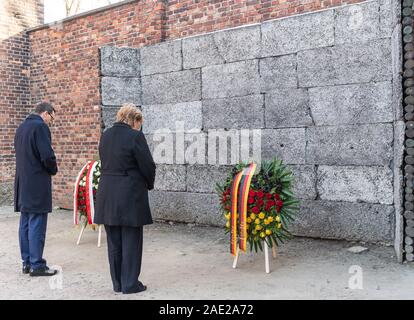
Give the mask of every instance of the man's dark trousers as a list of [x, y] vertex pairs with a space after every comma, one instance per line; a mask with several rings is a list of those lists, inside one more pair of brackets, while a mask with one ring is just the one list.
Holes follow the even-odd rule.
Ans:
[[19, 236], [21, 255], [23, 263], [23, 266], [30, 266], [34, 270], [42, 269], [46, 267], [46, 260], [42, 259], [45, 242], [48, 213], [34, 213], [22, 212], [20, 217]]
[[141, 268], [143, 241], [143, 227], [111, 226], [105, 225], [105, 230], [107, 235], [108, 251], [108, 255], [110, 266], [110, 270], [114, 291], [118, 292], [129, 293], [135, 292], [142, 284], [138, 279]]

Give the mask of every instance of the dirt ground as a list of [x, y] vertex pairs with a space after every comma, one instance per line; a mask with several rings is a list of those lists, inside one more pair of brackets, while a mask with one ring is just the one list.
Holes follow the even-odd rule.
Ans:
[[140, 280], [149, 287], [146, 292], [129, 295], [116, 294], [112, 291], [107, 257], [105, 232], [103, 232], [101, 249], [97, 247], [98, 232], [91, 229], [86, 230], [79, 246], [75, 243], [80, 229], [73, 226], [71, 211], [57, 210], [49, 216], [45, 255], [49, 266], [57, 266], [62, 270], [59, 277], [45, 278], [32, 278], [21, 273], [18, 239], [18, 227], [19, 215], [14, 213], [10, 207], [0, 207], [0, 218], [1, 237], [0, 246], [0, 299], [204, 299], [391, 299], [414, 299], [414, 264], [397, 264], [392, 247], [385, 247], [362, 244], [370, 249], [358, 254], [349, 252], [347, 248], [359, 244], [347, 242], [296, 238], [279, 248], [277, 258], [271, 259], [270, 274], [265, 273], [263, 253], [240, 255], [237, 269], [232, 268], [233, 259], [229, 253], [228, 238], [223, 229], [182, 224], [157, 223], [145, 227], [143, 264]]

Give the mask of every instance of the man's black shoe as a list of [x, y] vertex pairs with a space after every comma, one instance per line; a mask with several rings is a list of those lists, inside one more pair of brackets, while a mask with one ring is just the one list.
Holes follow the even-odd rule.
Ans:
[[30, 265], [25, 265], [24, 267], [23, 265], [22, 272], [24, 274], [29, 274], [30, 272]]
[[46, 268], [42, 268], [42, 269], [33, 270], [32, 268], [30, 271], [30, 275], [31, 277], [46, 276], [54, 276], [59, 271], [55, 270]]

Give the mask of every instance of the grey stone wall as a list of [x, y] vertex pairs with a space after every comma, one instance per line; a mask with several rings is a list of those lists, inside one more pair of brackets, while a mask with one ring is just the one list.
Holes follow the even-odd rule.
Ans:
[[[204, 137], [213, 129], [261, 129], [261, 159], [281, 158], [294, 171], [296, 196], [301, 199], [301, 210], [292, 228], [293, 234], [305, 236], [390, 243], [394, 240], [396, 218], [401, 212], [401, 170], [404, 130], [401, 106], [401, 49], [398, 0], [378, 0], [269, 21], [263, 23], [166, 42], [140, 49], [105, 47], [101, 49], [101, 58], [103, 119], [107, 128], [112, 125], [116, 111], [122, 102], [131, 102], [142, 105], [144, 120], [143, 128], [152, 151], [161, 143], [175, 144], [179, 141], [187, 147], [190, 140]], [[214, 193], [214, 182], [223, 180], [230, 167], [225, 165], [210, 165], [207, 161], [195, 164], [172, 150], [175, 155], [174, 162], [161, 157], [154, 157], [158, 164], [155, 190], [150, 195], [153, 213], [155, 218], [222, 225], [224, 220], [219, 212], [218, 198]], [[155, 133], [161, 129], [184, 131], [171, 140], [154, 141]], [[198, 159], [206, 159], [208, 146], [197, 155]], [[180, 130], [175, 127], [176, 120], [185, 123]]]

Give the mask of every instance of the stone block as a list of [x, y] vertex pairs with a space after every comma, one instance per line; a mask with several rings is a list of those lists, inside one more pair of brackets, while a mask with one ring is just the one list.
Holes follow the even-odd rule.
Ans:
[[187, 191], [191, 192], [210, 193], [216, 193], [216, 183], [220, 184], [224, 183], [228, 175], [231, 171], [232, 166], [222, 166], [200, 165], [191, 165], [187, 167]]
[[288, 168], [292, 170], [294, 180], [292, 192], [293, 192], [296, 198], [303, 199], [315, 199], [317, 195], [316, 192], [316, 167], [309, 165], [288, 165]]
[[142, 109], [144, 119], [144, 123], [143, 127], [144, 133], [151, 133], [164, 131], [165, 132], [190, 131], [188, 130], [196, 131], [200, 131], [202, 127], [202, 106], [200, 101], [195, 101], [193, 102], [187, 102], [174, 104], [144, 105]]
[[141, 74], [144, 75], [149, 75], [159, 73], [164, 73], [182, 70], [181, 40], [176, 40], [174, 41], [162, 42], [154, 45], [142, 47], [141, 50], [141, 61], [142, 67]]
[[366, 125], [351, 125], [337, 126], [311, 127], [307, 128], [307, 144], [306, 157], [307, 163], [312, 164], [347, 165], [387, 165], [392, 158], [393, 130], [392, 124], [370, 124]]
[[125, 103], [132, 103], [137, 105], [141, 105], [141, 82], [140, 78], [126, 78], [106, 77], [102, 77], [101, 80], [102, 104], [110, 106], [119, 106]]
[[201, 77], [200, 70], [184, 70], [186, 71], [170, 72], [172, 73], [150, 75], [142, 77], [143, 100], [143, 104], [147, 105], [156, 104], [176, 103], [201, 100]]
[[168, 220], [191, 223], [207, 224], [217, 226], [225, 226], [225, 220], [223, 214], [220, 210], [219, 200], [218, 195], [214, 194], [195, 193], [185, 192], [153, 191], [150, 191], [149, 196], [150, 204], [153, 218], [158, 219]]
[[264, 92], [270, 91], [274, 89], [285, 88], [297, 88], [297, 77], [296, 68], [297, 64], [296, 59], [296, 55], [287, 55], [283, 56], [264, 58], [259, 60], [259, 66], [261, 82], [261, 91]]
[[354, 202], [364, 202], [386, 204], [393, 204], [393, 172], [388, 167], [360, 166], [319, 166], [317, 173], [317, 187], [321, 200], [343, 201]]
[[101, 69], [101, 74], [105, 76], [128, 77], [140, 77], [140, 54], [139, 49], [134, 48], [118, 47], [106, 47], [100, 47]]
[[288, 128], [286, 129], [270, 129], [262, 130], [262, 160], [270, 160], [275, 157], [279, 158], [286, 164], [305, 164], [305, 147], [306, 143], [305, 134], [305, 128]]
[[313, 124], [309, 106], [309, 95], [307, 89], [298, 89], [292, 88], [290, 89], [279, 89], [271, 91], [265, 95], [265, 120], [266, 128], [292, 127], [309, 126]]
[[392, 241], [392, 221], [394, 213], [394, 208], [390, 205], [359, 203], [316, 200], [302, 200], [299, 213], [290, 228], [291, 232], [296, 235], [318, 238], [351, 240], [373, 242], [382, 242], [388, 243]]
[[335, 9], [335, 44], [363, 42], [384, 36], [379, 33], [379, 10], [377, 1], [372, 1], [370, 2], [366, 2], [354, 5], [340, 7]]
[[249, 60], [245, 61], [231, 63], [220, 65], [209, 66], [202, 68], [202, 93], [203, 99], [210, 99], [231, 97], [242, 96], [260, 93], [260, 78], [258, 68], [258, 60]]
[[264, 128], [264, 118], [263, 114], [264, 98], [262, 95], [249, 95], [249, 96], [230, 98], [206, 100], [202, 101], [203, 109], [203, 128], [206, 129], [219, 128], [228, 129], [251, 128]]
[[299, 87], [309, 87], [348, 84], [386, 81], [392, 79], [391, 47], [390, 38], [385, 39], [375, 40], [364, 43], [358, 45], [350, 44], [339, 45], [332, 47], [302, 51], [298, 53], [298, 71]]
[[330, 46], [334, 44], [334, 10], [327, 10], [318, 12], [305, 14], [270, 21], [262, 23], [262, 50], [261, 57], [283, 55], [309, 49]]
[[104, 123], [105, 129], [111, 128], [113, 124], [116, 120], [116, 115], [119, 109], [119, 107], [105, 107], [105, 105], [102, 109], [102, 118]]
[[184, 165], [168, 165], [158, 164], [156, 168], [156, 176], [154, 188], [155, 190], [174, 191], [186, 191], [186, 169]]
[[319, 87], [309, 89], [310, 101], [310, 106], [313, 118], [317, 126], [322, 125], [359, 124], [367, 123], [393, 122], [392, 85], [391, 81], [375, 83]]

